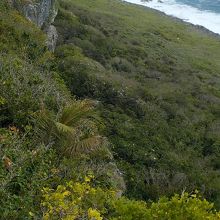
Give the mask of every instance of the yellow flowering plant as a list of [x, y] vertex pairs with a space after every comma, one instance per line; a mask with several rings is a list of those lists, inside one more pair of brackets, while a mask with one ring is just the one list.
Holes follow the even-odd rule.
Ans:
[[43, 208], [43, 220], [56, 220], [60, 219], [65, 220], [74, 220], [78, 219], [95, 220], [101, 220], [105, 219], [112, 220], [169, 220], [192, 220], [190, 219], [199, 220], [220, 220], [220, 213], [215, 210], [213, 204], [202, 198], [196, 190], [195, 193], [191, 194], [184, 192], [180, 195], [175, 195], [171, 198], [164, 197], [160, 198], [158, 202], [148, 203], [141, 201], [131, 200], [125, 197], [117, 197], [116, 191], [106, 189], [102, 189], [99, 187], [93, 187], [92, 184], [93, 175], [85, 176], [83, 183], [70, 181], [64, 185], [60, 185], [54, 190], [47, 188], [43, 188], [43, 195], [44, 199], [41, 204]]
[[104, 214], [106, 210], [105, 206], [105, 202], [114, 197], [116, 192], [109, 190], [105, 191], [100, 188], [99, 187], [95, 188], [91, 186], [91, 181], [94, 177], [91, 175], [85, 177], [84, 181], [82, 183], [70, 181], [64, 185], [59, 185], [55, 190], [47, 188], [43, 188], [42, 192], [43, 194], [43, 200], [41, 204], [43, 212], [43, 219], [46, 220], [58, 219], [67, 220], [72, 219], [70, 220], [78, 219], [80, 216], [89, 220], [102, 220], [102, 214]]

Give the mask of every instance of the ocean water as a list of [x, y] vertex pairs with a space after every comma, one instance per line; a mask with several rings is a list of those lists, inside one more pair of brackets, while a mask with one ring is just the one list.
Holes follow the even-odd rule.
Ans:
[[201, 10], [208, 11], [216, 13], [220, 13], [220, 0], [178, 0], [175, 2], [182, 4], [190, 5], [191, 6], [197, 8]]
[[196, 25], [200, 25], [206, 28], [215, 33], [216, 33], [220, 34], [220, 0], [159, 0], [144, 1], [140, 0], [125, 0], [128, 2], [136, 4], [148, 6], [148, 7], [156, 9], [163, 12], [167, 14], [181, 19], [187, 22], [189, 22]]

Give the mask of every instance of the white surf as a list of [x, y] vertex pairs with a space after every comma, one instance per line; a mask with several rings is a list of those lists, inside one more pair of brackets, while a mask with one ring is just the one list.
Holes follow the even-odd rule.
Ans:
[[175, 0], [163, 0], [159, 1], [157, 0], [153, 0], [148, 2], [144, 2], [140, 0], [125, 0], [128, 2], [136, 4], [141, 5], [147, 6], [151, 8], [156, 9], [163, 12], [167, 14], [181, 19], [187, 22], [189, 22], [196, 25], [200, 25], [206, 28], [215, 33], [216, 33], [220, 34], [220, 14], [209, 11], [197, 9], [197, 8], [184, 4], [177, 3]]

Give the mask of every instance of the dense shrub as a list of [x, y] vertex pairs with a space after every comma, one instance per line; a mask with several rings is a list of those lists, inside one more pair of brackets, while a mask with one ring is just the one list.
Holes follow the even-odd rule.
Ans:
[[[59, 35], [58, 47], [53, 55], [45, 46], [46, 37], [43, 32], [13, 9], [9, 1], [2, 0], [0, 4], [0, 155], [2, 162], [0, 169], [0, 206], [1, 219], [42, 219], [42, 210], [45, 219], [73, 218], [98, 219], [192, 219], [219, 219], [219, 213], [204, 198], [214, 201], [217, 208], [220, 203], [219, 152], [219, 105], [220, 101], [219, 78], [219, 41], [209, 35], [147, 9], [132, 6], [120, 1], [94, 0], [64, 0], [60, 1], [60, 10], [55, 22]], [[88, 100], [75, 101], [69, 93], [78, 98], [97, 99], [91, 102], [98, 107], [91, 111]], [[182, 193], [183, 189], [192, 192], [198, 188], [202, 195]], [[25, 1], [17, 1], [17, 3], [28, 3]], [[86, 175], [90, 177], [82, 181]], [[124, 193], [127, 197], [119, 197]], [[134, 199], [141, 199], [145, 201], [138, 201]]]
[[53, 170], [55, 167], [55, 153], [53, 149], [49, 149], [44, 145], [34, 143], [31, 137], [32, 135], [32, 127], [27, 126], [24, 133], [21, 133], [17, 127], [14, 126], [9, 129], [0, 129], [0, 137], [1, 141], [0, 146], [0, 158], [2, 158], [2, 164], [0, 167], [0, 174], [1, 178], [0, 185], [0, 196], [1, 208], [0, 206], [1, 219], [24, 219], [28, 217], [30, 211], [39, 213], [39, 206], [35, 206], [40, 202], [40, 191], [42, 187], [48, 185], [54, 174]]
[[[145, 199], [157, 199], [163, 195], [173, 195], [173, 193], [181, 193], [182, 189], [186, 188], [190, 191], [197, 188], [210, 199], [219, 203], [219, 161], [218, 125], [219, 117], [218, 110], [220, 101], [219, 90], [219, 75], [214, 73], [218, 73], [220, 69], [216, 55], [219, 45], [217, 39], [195, 29], [188, 25], [183, 24], [144, 8], [131, 6], [125, 3], [113, 1], [77, 1], [72, 2], [64, 0], [61, 3], [61, 15], [54, 21], [58, 28], [60, 39], [59, 46], [55, 53], [57, 66], [66, 84], [74, 95], [81, 98], [95, 98], [101, 102], [100, 110], [105, 127], [104, 133], [113, 145], [112, 149], [120, 169], [123, 173], [127, 184], [127, 195], [132, 198]], [[74, 26], [75, 33], [71, 34]], [[66, 20], [61, 16], [67, 16]], [[64, 24], [68, 19], [68, 25]]]
[[81, 218], [91, 220], [100, 220], [104, 219], [117, 220], [143, 220], [150, 219], [148, 220], [164, 219], [170, 220], [185, 219], [183, 220], [191, 219], [200, 220], [211, 219], [215, 220], [220, 219], [220, 214], [213, 209], [213, 205], [204, 199], [200, 198], [197, 193], [189, 195], [188, 193], [182, 193], [182, 195], [176, 195], [169, 199], [164, 197], [157, 202], [148, 204], [142, 201], [130, 200], [124, 197], [119, 198], [116, 192], [111, 190], [98, 188], [92, 186], [92, 182], [91, 176], [85, 178], [84, 183], [74, 182], [69, 182], [64, 185], [60, 185], [55, 189], [43, 188], [44, 198], [41, 204], [44, 208], [43, 219], [77, 219]]

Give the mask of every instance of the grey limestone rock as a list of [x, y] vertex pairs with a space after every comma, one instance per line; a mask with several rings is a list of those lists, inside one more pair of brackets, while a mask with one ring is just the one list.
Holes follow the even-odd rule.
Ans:
[[57, 39], [58, 37], [56, 29], [52, 24], [53, 23], [58, 11], [57, 6], [57, 4], [56, 0], [28, 0], [22, 3], [21, 2], [21, 1], [14, 0], [13, 3], [14, 7], [24, 14], [25, 17], [29, 20], [34, 23], [46, 33], [47, 35], [46, 45], [47, 45], [49, 50], [54, 51], [56, 44]]
[[20, 11], [23, 13], [25, 17], [40, 27], [49, 25], [54, 22], [54, 20], [57, 14], [56, 0], [29, 0], [22, 4], [15, 0], [14, 2], [14, 6]]
[[46, 44], [48, 48], [50, 51], [54, 51], [56, 46], [56, 44], [58, 37], [57, 31], [55, 26], [51, 25], [47, 27], [45, 31], [47, 34], [47, 39]]

